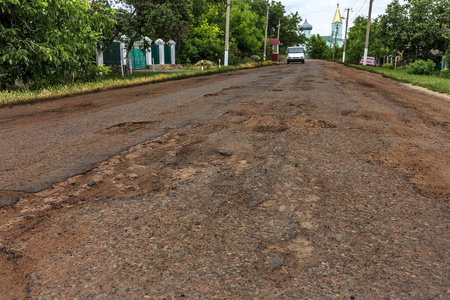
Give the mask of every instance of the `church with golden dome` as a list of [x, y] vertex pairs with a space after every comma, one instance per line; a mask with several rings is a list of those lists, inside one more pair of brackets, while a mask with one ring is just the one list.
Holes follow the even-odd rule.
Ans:
[[333, 19], [331, 25], [331, 35], [329, 36], [323, 36], [323, 38], [327, 43], [328, 46], [331, 47], [335, 44], [339, 46], [341, 48], [344, 42], [343, 34], [344, 30], [344, 25], [342, 20], [340, 11], [339, 6], [339, 2], [338, 0], [337, 7], [337, 8]]

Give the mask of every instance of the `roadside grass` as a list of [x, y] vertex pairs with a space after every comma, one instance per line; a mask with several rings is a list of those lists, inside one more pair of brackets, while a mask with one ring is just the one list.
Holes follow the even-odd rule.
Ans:
[[56, 86], [33, 91], [29, 90], [7, 91], [0, 91], [0, 107], [7, 106], [26, 104], [84, 94], [136, 86], [173, 80], [177, 80], [192, 77], [204, 76], [212, 74], [221, 73], [243, 69], [255, 68], [265, 66], [272, 65], [272, 62], [267, 61], [262, 63], [245, 63], [238, 66], [230, 66], [219, 68], [206, 69], [203, 71], [191, 68], [184, 70], [171, 73], [165, 72], [136, 72], [131, 75], [128, 75], [122, 78], [121, 76], [108, 76], [104, 79], [98, 82], [82, 83], [77, 83], [68, 85]]
[[380, 74], [385, 77], [388, 78], [405, 83], [408, 83], [417, 86], [423, 87], [430, 90], [441, 93], [450, 94], [450, 79], [448, 78], [439, 77], [435, 75], [416, 75], [410, 74], [404, 69], [388, 69], [380, 67], [360, 66], [361, 65], [345, 64], [348, 66], [367, 71]]

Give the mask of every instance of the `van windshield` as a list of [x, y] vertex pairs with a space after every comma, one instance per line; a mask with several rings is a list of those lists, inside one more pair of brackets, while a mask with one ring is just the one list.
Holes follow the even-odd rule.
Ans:
[[288, 53], [303, 53], [304, 51], [304, 49], [300, 47], [297, 48], [297, 47], [293, 48], [288, 48]]

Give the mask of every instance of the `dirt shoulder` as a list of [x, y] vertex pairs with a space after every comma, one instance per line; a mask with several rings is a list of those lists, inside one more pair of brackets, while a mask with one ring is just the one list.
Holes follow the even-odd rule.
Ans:
[[[109, 127], [125, 136], [162, 129], [166, 130], [98, 163], [91, 170], [55, 183], [53, 187], [36, 193], [2, 190], [0, 199], [18, 199], [17, 203], [0, 208], [0, 283], [3, 299], [46, 298], [218, 299], [381, 298], [448, 298], [448, 237], [449, 163], [448, 99], [423, 93], [380, 76], [326, 62], [314, 61], [245, 71], [240, 75], [221, 75], [183, 93], [192, 96], [192, 107], [166, 106], [160, 113], [171, 121], [140, 126], [136, 120], [120, 121], [121, 127]], [[22, 117], [37, 125], [40, 117], [31, 115], [33, 108], [27, 107], [28, 112], [15, 112], [17, 121], [8, 121], [14, 129]], [[52, 117], [64, 122], [64, 114], [50, 113]], [[175, 89], [185, 83], [171, 82]], [[123, 111], [132, 111], [131, 107], [122, 105]], [[236, 81], [226, 81], [234, 76]]]

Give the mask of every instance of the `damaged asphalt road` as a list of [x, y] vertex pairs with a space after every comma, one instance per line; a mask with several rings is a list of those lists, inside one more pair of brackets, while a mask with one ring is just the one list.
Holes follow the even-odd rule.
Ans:
[[448, 206], [450, 179], [448, 116], [450, 112], [449, 97], [424, 92], [376, 75], [329, 62], [309, 61], [305, 65], [295, 64], [274, 66], [107, 92], [18, 107], [0, 109], [2, 159], [0, 163], [0, 209], [0, 283], [2, 299], [46, 298], [217, 299], [289, 299], [448, 298]]

